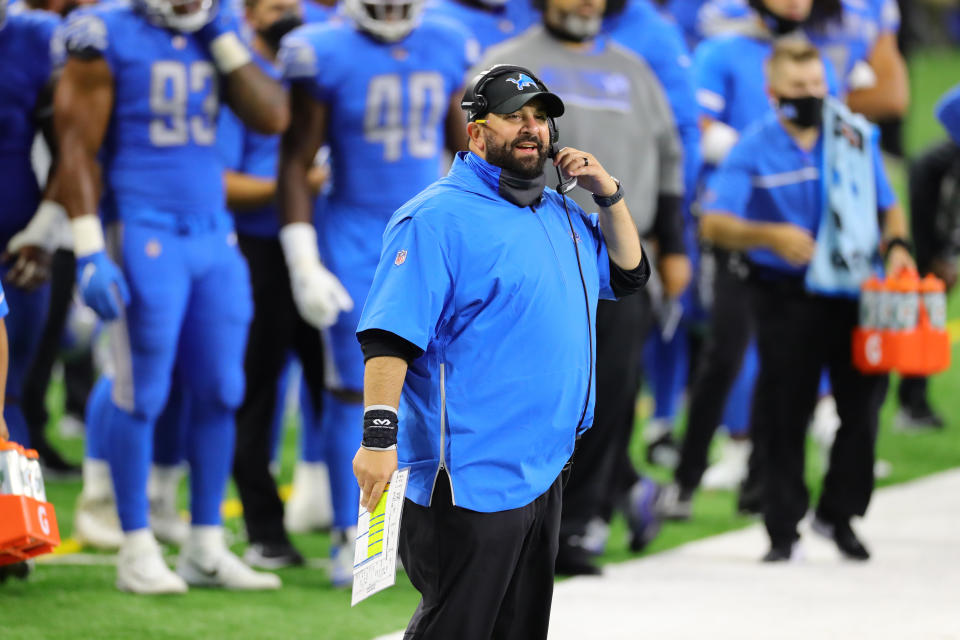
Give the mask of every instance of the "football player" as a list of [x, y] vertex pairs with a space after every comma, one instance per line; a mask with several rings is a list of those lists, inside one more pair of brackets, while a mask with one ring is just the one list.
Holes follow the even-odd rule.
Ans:
[[[59, 166], [63, 202], [71, 219], [80, 291], [84, 301], [111, 324], [115, 378], [111, 401], [106, 412], [107, 450], [124, 538], [116, 564], [119, 589], [143, 594], [184, 592], [189, 584], [237, 589], [272, 589], [281, 586], [277, 576], [253, 572], [227, 549], [223, 535], [220, 508], [232, 460], [234, 433], [233, 414], [243, 395], [243, 353], [252, 310], [249, 276], [224, 205], [222, 166], [216, 151], [216, 119], [221, 95], [245, 123], [268, 134], [283, 131], [290, 120], [286, 93], [278, 83], [262, 72], [239, 37], [237, 17], [216, 0], [137, 0], [131, 3], [111, 3], [73, 12], [63, 34], [68, 56], [55, 97], [55, 124], [63, 160]], [[154, 423], [167, 402], [175, 361], [190, 392], [190, 425], [186, 449], [191, 471], [191, 529], [174, 574], [165, 563], [148, 525], [147, 477], [150, 465]], [[108, 258], [98, 210], [100, 175], [103, 181], [102, 210], [122, 223], [112, 243], [114, 261]]]
[[[362, 412], [363, 355], [354, 335], [359, 315], [379, 260], [382, 233], [393, 211], [441, 175], [445, 147], [452, 151], [466, 147], [465, 128], [459, 102], [460, 87], [477, 45], [456, 23], [421, 18], [422, 0], [347, 0], [344, 6], [349, 22], [304, 26], [285, 37], [279, 54], [285, 77], [291, 84], [292, 125], [282, 139], [279, 167], [280, 236], [298, 310], [310, 323], [321, 327], [332, 324], [327, 331], [327, 393], [323, 399], [322, 431], [330, 437], [327, 453], [334, 507], [332, 580], [339, 586], [352, 582], [353, 536], [360, 493], [350, 465], [361, 434]], [[308, 176], [318, 149], [326, 141], [331, 147], [332, 187], [315, 230], [313, 223], [313, 198]], [[341, 304], [336, 278], [345, 286], [353, 304]], [[319, 262], [321, 254], [334, 279]]]
[[43, 11], [9, 7], [5, 1], [0, 6], [0, 55], [15, 72], [0, 74], [0, 169], [4, 176], [4, 194], [0, 207], [0, 246], [3, 250], [0, 278], [8, 285], [6, 295], [12, 312], [6, 320], [9, 341], [10, 363], [6, 386], [6, 400], [4, 415], [12, 439], [25, 446], [31, 445], [26, 421], [19, 403], [25, 377], [42, 334], [49, 298], [49, 252], [58, 242], [56, 231], [64, 220], [63, 209], [52, 200], [55, 184], [49, 185], [44, 199], [31, 160], [31, 149], [38, 130], [51, 134], [50, 110], [54, 71], [59, 54], [54, 35], [60, 22], [56, 15]]

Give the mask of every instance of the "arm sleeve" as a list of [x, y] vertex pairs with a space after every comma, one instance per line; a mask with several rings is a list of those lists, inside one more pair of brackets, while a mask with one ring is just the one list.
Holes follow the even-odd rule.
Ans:
[[0, 320], [9, 314], [9, 309], [4, 290], [0, 285]]
[[936, 106], [935, 111], [936, 116], [944, 126], [953, 141], [960, 144], [960, 85], [957, 85], [942, 97]]
[[599, 213], [586, 214], [580, 207], [573, 203], [578, 210], [580, 219], [592, 236], [596, 249], [596, 260], [599, 283], [599, 299], [610, 300], [616, 300], [618, 296], [612, 287], [611, 276], [611, 267], [613, 263], [609, 256], [605, 239], [599, 225]]
[[897, 0], [879, 0], [880, 4], [878, 10], [880, 33], [898, 33], [901, 25], [901, 12]]
[[389, 227], [385, 234], [381, 258], [359, 322], [358, 333], [373, 329], [379, 329], [396, 335], [425, 351], [436, 334], [453, 288], [450, 266], [439, 238], [435, 231], [422, 219], [407, 217]]
[[423, 355], [424, 351], [415, 345], [393, 333], [377, 329], [371, 329], [357, 333], [357, 338], [360, 343], [365, 362], [375, 357], [389, 356], [401, 358], [409, 364], [414, 360]]
[[635, 268], [631, 270], [626, 270], [618, 266], [611, 260], [609, 260], [610, 286], [613, 293], [618, 299], [637, 292], [645, 285], [649, 278], [651, 271], [645, 248], [642, 252], [642, 258], [640, 264]]
[[741, 140], [726, 159], [708, 181], [707, 189], [702, 198], [701, 209], [705, 212], [722, 212], [744, 217], [752, 191], [752, 173], [748, 159], [748, 149]]
[[661, 194], [658, 198], [655, 218], [652, 230], [658, 241], [660, 255], [675, 254], [686, 254], [686, 247], [684, 241], [684, 225], [682, 205], [682, 197]]

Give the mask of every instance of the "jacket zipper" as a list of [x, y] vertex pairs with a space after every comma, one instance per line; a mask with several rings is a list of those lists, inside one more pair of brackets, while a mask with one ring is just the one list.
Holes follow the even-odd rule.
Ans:
[[441, 470], [446, 473], [450, 486], [451, 502], [456, 507], [452, 478], [450, 473], [446, 466], [445, 457], [445, 433], [446, 429], [445, 412], [445, 363], [439, 363], [440, 389], [440, 399], [441, 403], [440, 412], [440, 456], [439, 465], [431, 491], [431, 504], [433, 492]]

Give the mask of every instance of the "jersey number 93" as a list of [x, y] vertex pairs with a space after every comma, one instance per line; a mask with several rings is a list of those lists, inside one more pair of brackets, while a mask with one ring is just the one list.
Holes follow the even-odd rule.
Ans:
[[[170, 60], [155, 62], [151, 68], [150, 97], [150, 109], [153, 116], [149, 125], [149, 136], [151, 144], [158, 147], [178, 146], [187, 144], [191, 138], [195, 145], [210, 146], [216, 141], [216, 120], [218, 108], [217, 75], [213, 65], [207, 61], [196, 60], [188, 64]], [[200, 95], [202, 113], [188, 114], [190, 99], [195, 93]]]

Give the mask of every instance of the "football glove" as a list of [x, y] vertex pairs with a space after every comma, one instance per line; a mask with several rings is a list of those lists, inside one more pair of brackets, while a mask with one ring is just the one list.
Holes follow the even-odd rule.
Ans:
[[333, 325], [341, 311], [349, 311], [353, 309], [353, 301], [338, 279], [320, 263], [315, 227], [307, 223], [292, 223], [284, 226], [280, 232], [280, 239], [290, 276], [292, 292], [295, 304], [301, 316], [309, 323], [319, 329], [323, 329]]

